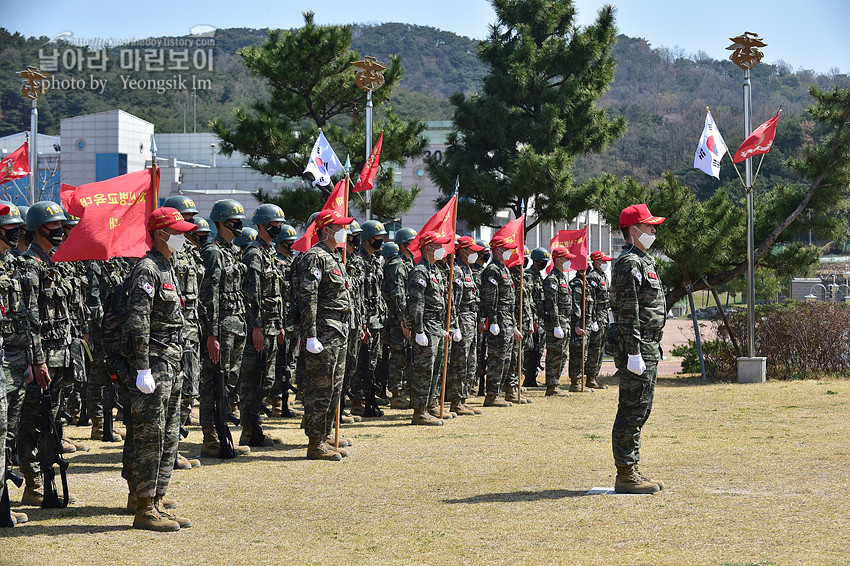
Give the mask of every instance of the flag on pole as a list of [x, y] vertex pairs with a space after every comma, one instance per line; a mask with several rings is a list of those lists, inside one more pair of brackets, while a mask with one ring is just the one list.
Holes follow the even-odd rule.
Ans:
[[[571, 260], [570, 271], [582, 271], [587, 269], [588, 264], [587, 227], [579, 230], [559, 230], [555, 237], [550, 240], [550, 250], [557, 246], [563, 246], [572, 254], [577, 256]], [[551, 271], [552, 265], [547, 268], [547, 273]]]
[[303, 173], [311, 173], [314, 177], [313, 186], [320, 185], [324, 186], [331, 184], [331, 176], [344, 168], [325, 137], [323, 132], [320, 132], [311, 153], [309, 162]]
[[[322, 208], [322, 210], [332, 209], [338, 211], [343, 217], [346, 213], [346, 177], [337, 182], [334, 188]], [[307, 228], [302, 236], [292, 244], [291, 248], [302, 253], [305, 252], [318, 242], [318, 235], [315, 226], [315, 222], [312, 222]]]
[[382, 145], [383, 131], [381, 131], [379, 138], [373, 149], [362, 170], [358, 181], [352, 189], [352, 192], [359, 192], [373, 189], [379, 166], [381, 149]]
[[695, 154], [694, 163], [694, 167], [701, 170], [706, 173], [719, 179], [720, 165], [722, 158], [728, 150], [726, 145], [719, 131], [715, 125], [710, 110], [706, 114], [704, 129]]
[[761, 125], [747, 137], [735, 153], [733, 160], [735, 164], [739, 163], [753, 156], [768, 153], [772, 146], [773, 141], [775, 137], [780, 110], [774, 117]]
[[28, 142], [24, 142], [24, 144], [0, 161], [0, 184], [1, 184], [25, 177], [30, 174]]
[[106, 260], [113, 257], [143, 257], [150, 249], [152, 244], [147, 226], [148, 217], [157, 206], [154, 191], [154, 179], [150, 168], [106, 180], [76, 187], [65, 184], [61, 184], [60, 195], [63, 205], [69, 214], [80, 218], [79, 222], [66, 239], [51, 256], [54, 261], [96, 260]]
[[412, 241], [407, 245], [413, 256], [415, 263], [419, 261], [421, 257], [419, 246], [420, 235], [428, 231], [434, 231], [440, 236], [450, 236], [451, 242], [442, 245], [448, 255], [455, 252], [455, 230], [454, 213], [456, 206], [458, 197], [456, 193], [446, 204], [443, 208], [434, 215], [423, 227]]
[[508, 260], [502, 262], [508, 268], [518, 265], [522, 265], [524, 262], [525, 246], [524, 241], [524, 215], [509, 222], [494, 233], [493, 238], [499, 237], [503, 237], [507, 243], [517, 242], [517, 247], [512, 250], [512, 254]]

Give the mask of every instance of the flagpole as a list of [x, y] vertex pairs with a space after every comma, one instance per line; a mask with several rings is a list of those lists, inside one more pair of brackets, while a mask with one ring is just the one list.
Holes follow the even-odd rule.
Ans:
[[[524, 312], [524, 273], [525, 249], [524, 251], [525, 236], [524, 232], [525, 228], [525, 223], [523, 219], [522, 227], [523, 233], [523, 249], [518, 249], [518, 253], [521, 257], [520, 268], [519, 320], [520, 337], [518, 352], [518, 362], [517, 375], [518, 382], [517, 403], [521, 405], [522, 393], [522, 387], [519, 380], [522, 375], [523, 342], [524, 340], [523, 318]], [[521, 216], [524, 218], [526, 210], [526, 202], [524, 198], [521, 201]]]
[[152, 165], [151, 169], [152, 173], [152, 182], [154, 190], [154, 194], [153, 209], [158, 208], [159, 191], [158, 170], [156, 159], [157, 147], [156, 147], [154, 135], [152, 133], [151, 140], [151, 146], [150, 148], [152, 156]]
[[[450, 261], [448, 295], [446, 323], [445, 329], [447, 334], [450, 333], [450, 326], [453, 303], [453, 293], [454, 267], [457, 249], [452, 255]], [[444, 339], [444, 358], [442, 376], [442, 382], [440, 404], [440, 419], [444, 418], [444, 407], [446, 387], [448, 358], [449, 356], [449, 343]], [[457, 198], [459, 190], [459, 176], [456, 180], [455, 194], [453, 198], [455, 198], [453, 210], [453, 234], [456, 234], [457, 216]]]
[[[335, 430], [334, 447], [337, 451], [339, 449], [341, 414], [341, 408], [343, 401], [342, 393], [341, 395], [335, 411]], [[345, 186], [344, 209], [345, 211], [344, 216], [348, 217], [348, 207], [350, 178], [349, 174], [350, 166], [350, 159], [348, 155], [345, 166]], [[347, 237], [346, 242], [343, 248], [343, 264], [346, 265], [347, 261]]]
[[36, 202], [36, 187], [38, 175], [38, 155], [37, 150], [38, 142], [37, 138], [38, 118], [37, 99], [33, 99], [31, 113], [31, 135], [32, 139], [29, 147], [30, 155], [30, 206]]
[[[586, 294], [587, 292], [586, 277], [589, 258], [586, 258], [586, 265], [582, 275], [582, 330], [585, 334], [581, 335], [582, 341], [582, 346], [581, 350], [582, 354], [581, 364], [580, 387], [580, 392], [584, 392], [585, 373], [586, 324]], [[586, 210], [585, 227], [585, 236], [586, 248], [589, 249], [588, 233], [589, 213], [589, 209]]]

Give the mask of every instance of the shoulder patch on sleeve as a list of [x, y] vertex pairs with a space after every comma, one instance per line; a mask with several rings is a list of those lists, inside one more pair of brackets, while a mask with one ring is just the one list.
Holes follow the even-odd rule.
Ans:
[[316, 280], [320, 281], [322, 278], [322, 274], [320, 270], [319, 269], [315, 269], [312, 273]]
[[496, 279], [491, 277], [490, 279], [489, 277], [489, 282], [494, 285], [498, 285], [498, 283]]
[[640, 285], [641, 282], [642, 284], [642, 275], [640, 271], [636, 269], [634, 271], [633, 269], [633, 274]]
[[417, 279], [417, 283], [422, 286], [425, 287], [426, 285], [426, 281], [425, 279], [420, 277], [420, 278]]
[[144, 282], [141, 286], [142, 290], [149, 296], [153, 296], [154, 292], [154, 289], [152, 285], [148, 282]]

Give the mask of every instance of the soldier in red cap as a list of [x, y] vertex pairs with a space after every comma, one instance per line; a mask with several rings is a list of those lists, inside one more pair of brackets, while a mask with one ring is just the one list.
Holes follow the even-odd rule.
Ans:
[[604, 349], [605, 337], [609, 321], [610, 304], [609, 299], [609, 282], [605, 270], [612, 258], [598, 250], [590, 253], [591, 266], [588, 271], [587, 276], [588, 293], [593, 293], [593, 309], [589, 312], [591, 321], [590, 326], [590, 333], [587, 346], [587, 355], [585, 367], [585, 386], [592, 389], [607, 389], [607, 385], [599, 384], [597, 380], [601, 366]]
[[545, 368], [546, 382], [546, 396], [570, 396], [570, 393], [560, 389], [560, 380], [566, 358], [567, 346], [569, 341], [572, 309], [572, 298], [567, 276], [571, 260], [576, 256], [571, 253], [564, 247], [559, 245], [552, 250], [551, 255], [553, 262], [553, 268], [543, 283], [544, 304], [543, 319], [546, 339], [546, 364]]
[[658, 274], [655, 260], [646, 252], [655, 241], [656, 226], [664, 222], [666, 218], [653, 216], [645, 204], [630, 205], [621, 212], [619, 223], [626, 243], [613, 268], [611, 290], [611, 307], [619, 334], [617, 351], [614, 359], [619, 380], [619, 402], [612, 433], [612, 449], [617, 472], [615, 492], [640, 494], [653, 493], [663, 489], [663, 483], [646, 478], [639, 470], [641, 431], [651, 412], [657, 375], [657, 367], [660, 356], [660, 342], [666, 319], [666, 305], [664, 288]]

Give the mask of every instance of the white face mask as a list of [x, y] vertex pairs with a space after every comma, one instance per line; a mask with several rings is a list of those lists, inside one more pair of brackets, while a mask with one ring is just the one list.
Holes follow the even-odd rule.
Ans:
[[344, 227], [342, 227], [334, 233], [334, 240], [337, 245], [341, 244], [345, 242], [347, 238], [347, 233]]
[[435, 250], [434, 249], [433, 255], [434, 259], [438, 261], [443, 259], [446, 255], [446, 251], [444, 248], [440, 247]]
[[186, 237], [181, 234], [175, 235], [166, 233], [168, 238], [165, 242], [169, 250], [173, 253], [178, 251], [182, 249], [186, 242]]
[[513, 251], [508, 249], [503, 251], [502, 256], [503, 261], [508, 261], [511, 257], [513, 255]]
[[648, 234], [643, 232], [638, 229], [640, 231], [640, 235], [638, 236], [638, 240], [644, 248], [647, 250], [651, 247], [657, 237], [653, 234]]
[[467, 263], [472, 264], [476, 262], [478, 258], [478, 253], [474, 252], [471, 252], [467, 257]]
[[564, 272], [570, 271], [569, 270], [571, 266], [571, 261], [569, 260], [562, 262], [562, 267], [561, 271]]

